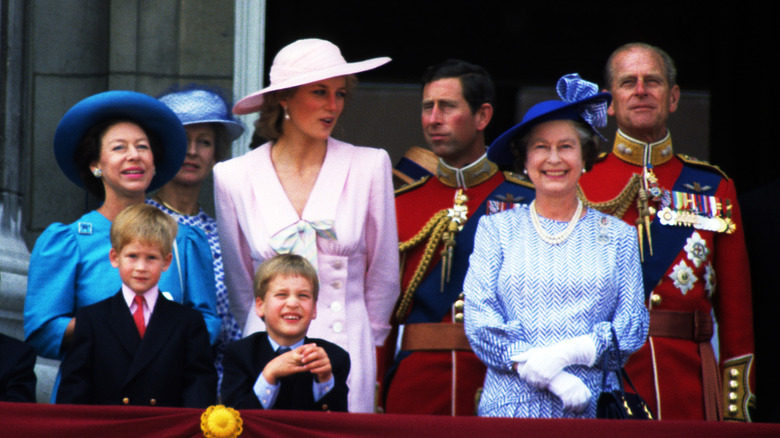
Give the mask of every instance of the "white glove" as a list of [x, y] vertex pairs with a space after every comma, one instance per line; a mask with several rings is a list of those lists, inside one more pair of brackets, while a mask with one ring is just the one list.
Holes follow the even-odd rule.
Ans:
[[596, 358], [596, 347], [590, 336], [584, 335], [565, 340], [551, 346], [534, 348], [513, 356], [509, 359], [517, 363], [517, 374], [526, 382], [542, 390], [548, 387], [553, 377], [557, 375], [566, 367], [572, 365], [583, 365], [592, 366]]
[[588, 387], [576, 376], [567, 372], [562, 371], [551, 380], [549, 387], [549, 391], [559, 397], [564, 406], [565, 410], [577, 413], [583, 412], [587, 407], [590, 401], [592, 394]]

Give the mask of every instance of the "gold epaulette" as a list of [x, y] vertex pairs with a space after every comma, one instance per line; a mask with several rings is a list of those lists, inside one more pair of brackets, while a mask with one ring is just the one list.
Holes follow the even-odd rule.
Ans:
[[394, 191], [394, 195], [397, 196], [417, 188], [423, 185], [426, 181], [432, 177], [428, 175], [417, 180], [400, 187]]
[[710, 170], [720, 175], [725, 179], [729, 179], [725, 172], [716, 165], [710, 163], [690, 156], [685, 154], [677, 154], [677, 157], [681, 160], [686, 164], [705, 169]]
[[727, 421], [751, 422], [749, 408], [755, 408], [755, 396], [751, 393], [749, 384], [750, 378], [750, 369], [753, 359], [753, 355], [747, 355], [727, 360], [724, 362], [723, 379], [723, 419]]
[[637, 174], [632, 174], [630, 179], [618, 195], [613, 199], [602, 202], [595, 202], [588, 200], [585, 194], [579, 185], [577, 188], [577, 196], [586, 206], [621, 219], [628, 209], [633, 203], [638, 193], [641, 186], [641, 177]]
[[503, 174], [506, 180], [512, 183], [524, 186], [531, 189], [535, 189], [535, 186], [531, 182], [520, 175], [516, 173], [509, 171], [503, 171]]

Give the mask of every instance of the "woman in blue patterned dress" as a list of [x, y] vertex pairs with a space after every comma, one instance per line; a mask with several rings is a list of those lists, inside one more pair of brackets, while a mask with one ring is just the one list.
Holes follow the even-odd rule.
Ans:
[[225, 283], [222, 258], [215, 219], [207, 215], [201, 207], [199, 200], [202, 186], [216, 163], [229, 157], [230, 146], [244, 131], [243, 126], [232, 118], [229, 111], [229, 106], [219, 93], [206, 87], [193, 85], [180, 90], [166, 92], [159, 99], [175, 113], [184, 126], [188, 141], [186, 156], [181, 168], [172, 180], [159, 189], [151, 199], [147, 199], [147, 203], [156, 206], [176, 219], [178, 223], [200, 228], [207, 236], [212, 255], [216, 290], [217, 313], [222, 322], [222, 328], [215, 347], [215, 364], [221, 382], [223, 353], [226, 344], [241, 337], [242, 332], [230, 311]]
[[[531, 108], [520, 123], [500, 136], [488, 149], [489, 158], [500, 165], [512, 165], [524, 172], [536, 186], [536, 201], [503, 212], [483, 217], [479, 223], [465, 283], [465, 330], [474, 352], [489, 367], [479, 405], [479, 416], [595, 418], [597, 396], [602, 389], [602, 355], [617, 346], [622, 362], [644, 344], [648, 327], [648, 313], [643, 302], [642, 277], [635, 229], [620, 220], [583, 206], [577, 195], [579, 177], [595, 160], [599, 135], [593, 126], [604, 126], [611, 95], [598, 92], [597, 86], [571, 74], [558, 81], [558, 93], [563, 100], [546, 101]], [[606, 389], [617, 386], [616, 374], [612, 373]], [[613, 341], [613, 329], [617, 339], [617, 345]]]

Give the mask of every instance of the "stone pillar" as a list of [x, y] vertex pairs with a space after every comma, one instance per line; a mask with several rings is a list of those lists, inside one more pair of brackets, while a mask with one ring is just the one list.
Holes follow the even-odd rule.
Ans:
[[[240, 98], [263, 88], [265, 37], [265, 22], [266, 0], [247, 0], [235, 2], [235, 32], [234, 55], [233, 90], [236, 100]], [[242, 155], [246, 152], [254, 130], [254, 123], [258, 116], [255, 112], [254, 114], [237, 116], [244, 124], [246, 131], [238, 140], [233, 143], [232, 156], [236, 157]]]
[[23, 147], [22, 131], [23, 96], [23, 41], [24, 4], [23, 0], [1, 0], [0, 5], [0, 80], [0, 182], [0, 331], [23, 340], [22, 312], [26, 286], [26, 278], [30, 255], [22, 237], [22, 212], [21, 203], [22, 197]]

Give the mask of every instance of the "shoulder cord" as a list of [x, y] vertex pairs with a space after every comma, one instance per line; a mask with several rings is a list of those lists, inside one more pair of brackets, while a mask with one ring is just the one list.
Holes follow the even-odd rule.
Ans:
[[448, 209], [443, 209], [433, 215], [423, 228], [412, 238], [404, 242], [399, 243], [399, 252], [403, 253], [419, 245], [424, 239], [428, 238], [424, 252], [404, 293], [396, 311], [396, 318], [399, 322], [403, 320], [408, 309], [414, 294], [430, 264], [435, 250], [441, 241], [444, 233], [447, 229], [450, 221], [448, 217]]
[[577, 194], [585, 206], [592, 208], [621, 219], [632, 203], [639, 191], [641, 181], [639, 175], [633, 174], [631, 178], [621, 192], [614, 198], [610, 200], [602, 202], [595, 202], [589, 201], [578, 185]]

